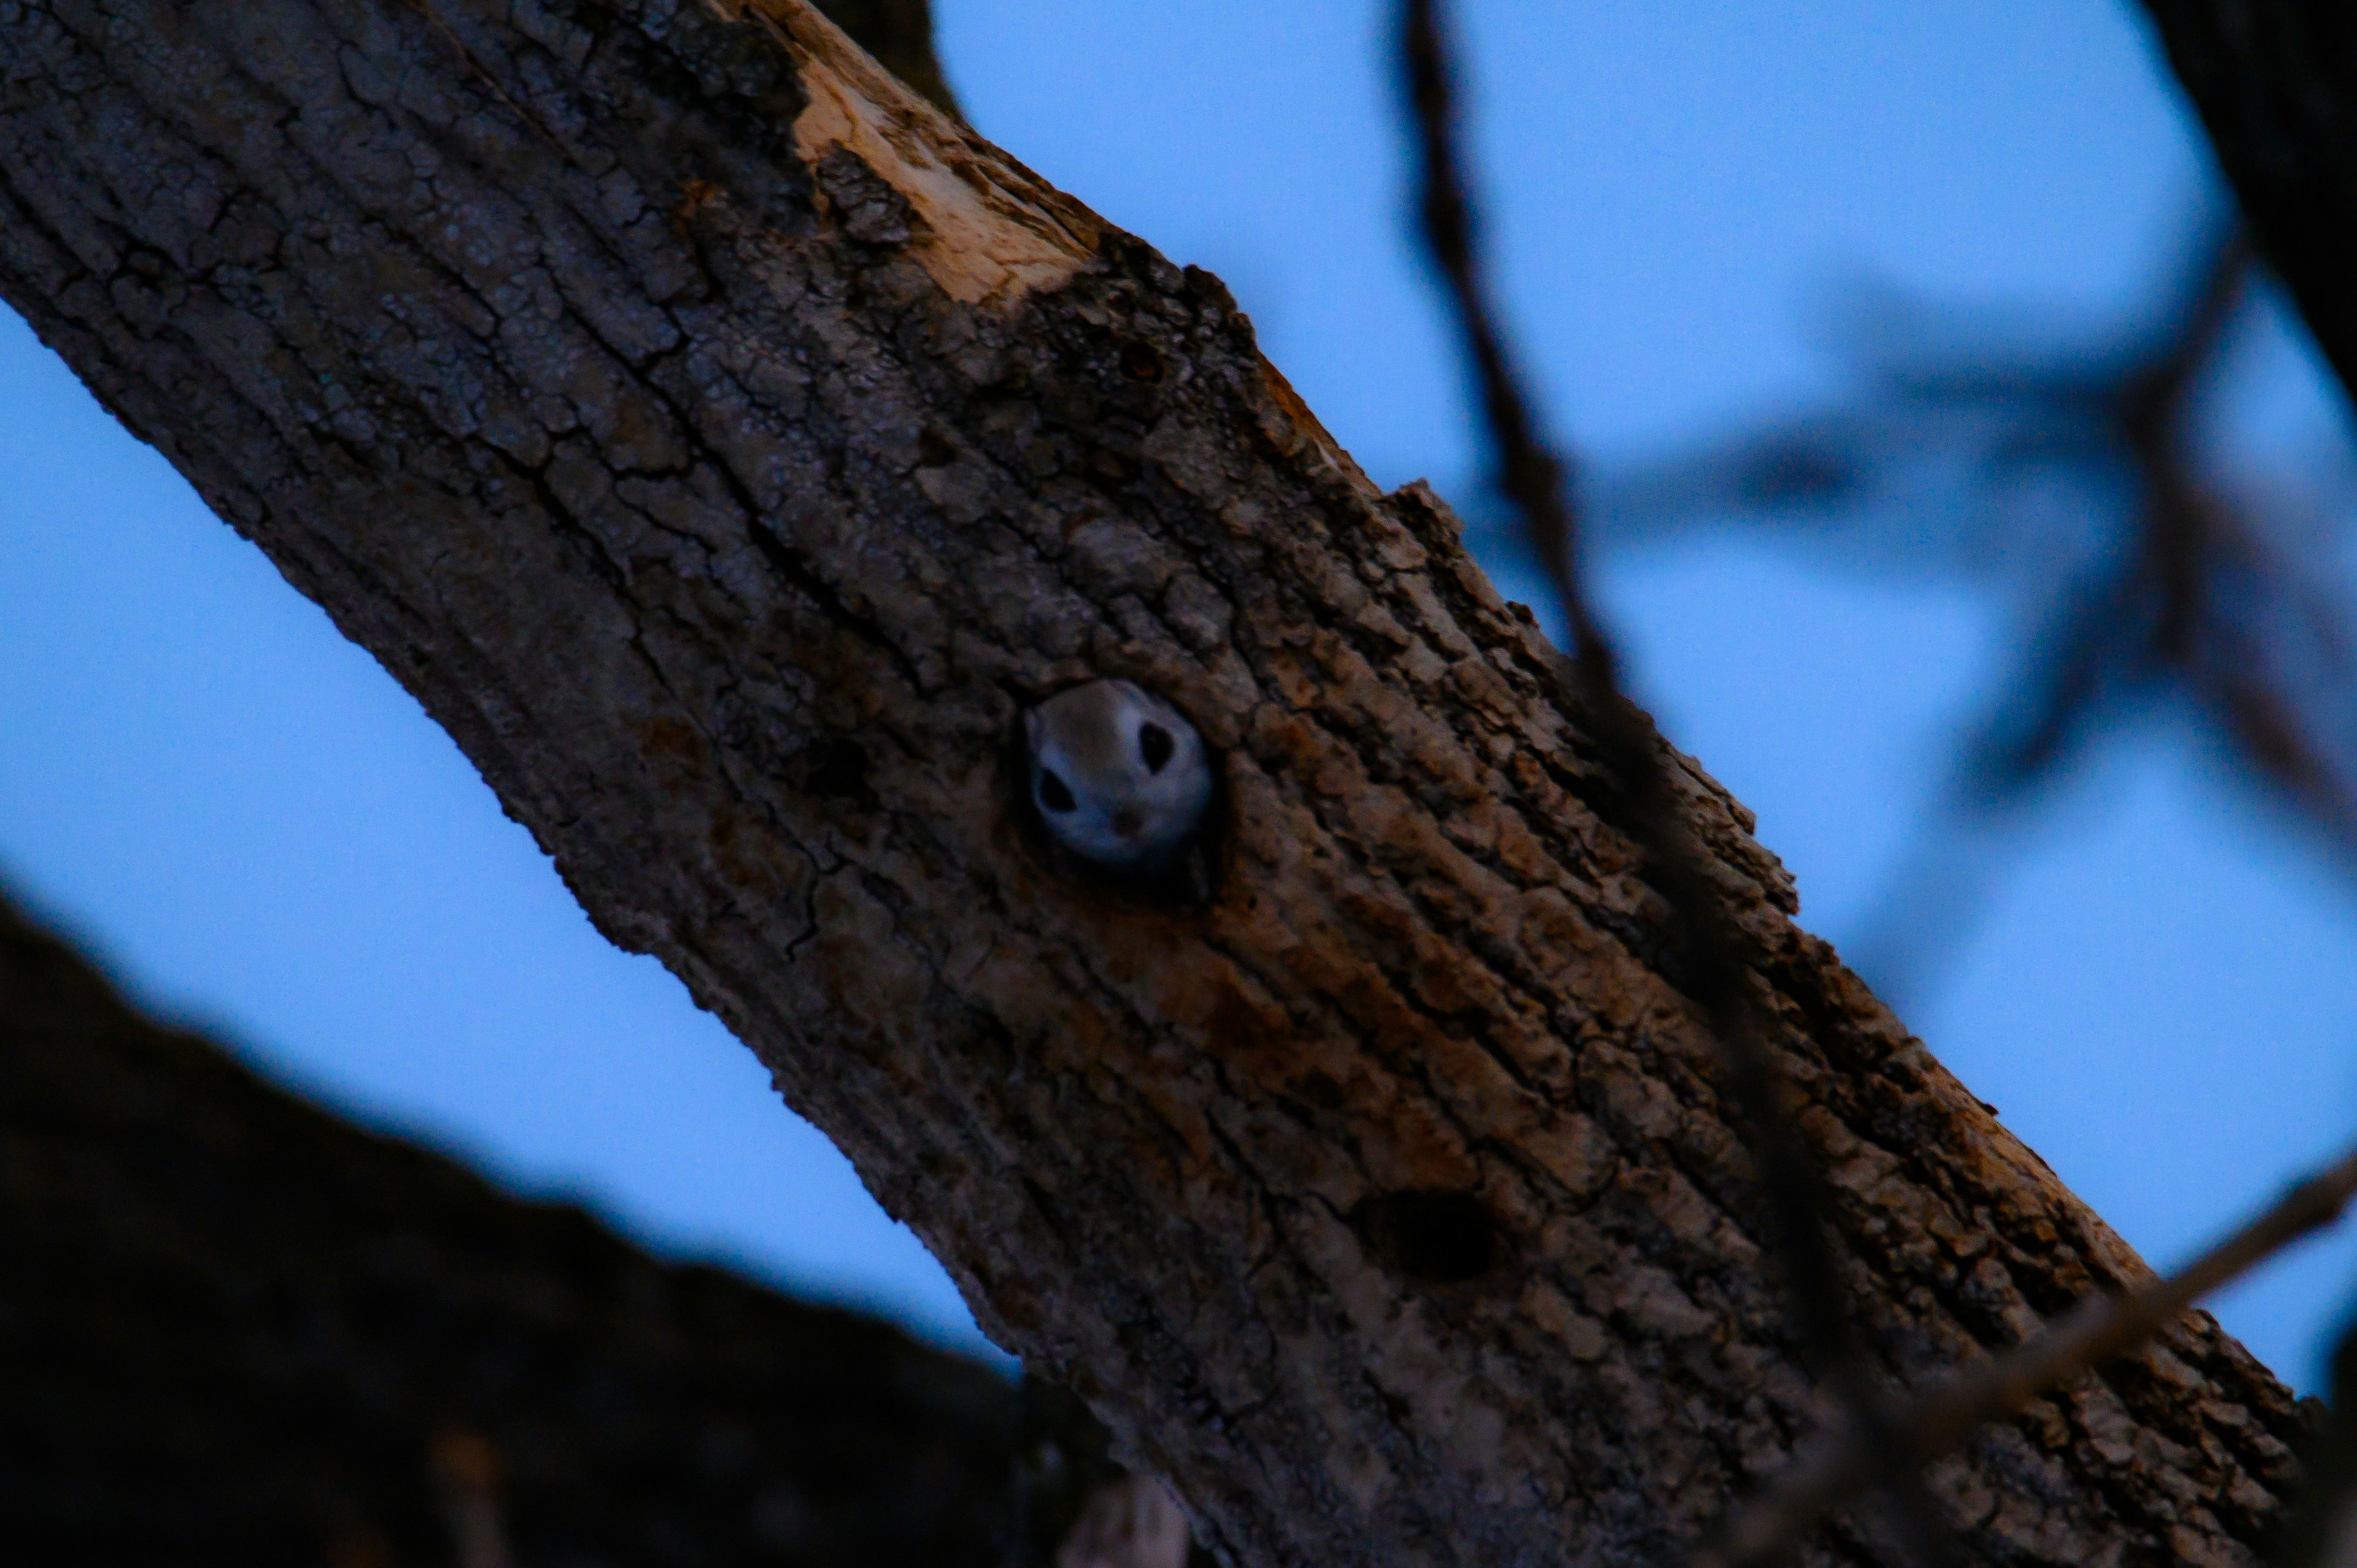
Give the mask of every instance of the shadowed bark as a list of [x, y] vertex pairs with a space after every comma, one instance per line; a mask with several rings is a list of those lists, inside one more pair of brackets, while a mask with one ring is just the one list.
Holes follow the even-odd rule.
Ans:
[[[1084, 1396], [1236, 1561], [1275, 1565], [1634, 1562], [1669, 1551], [1783, 1457], [1820, 1414], [1788, 1328], [1713, 1047], [1680, 986], [1683, 951], [1528, 615], [1497, 598], [1429, 490], [1376, 491], [1269, 366], [1218, 281], [1169, 264], [907, 93], [797, 0], [614, 5], [593, 0], [0, 0], [0, 287], [111, 407], [414, 693], [544, 846], [603, 931], [672, 965], [947, 1262], [993, 1337]], [[1914, 1382], [2145, 1268], [1792, 918], [1792, 885], [1722, 789], [1675, 757], [1682, 810], [1758, 965], [1759, 1009], [1805, 1103], [1798, 1122], [1828, 1171], [1854, 1310], [1884, 1372]], [[1983, 1437], [1932, 1477], [1975, 1562], [2244, 1562], [2278, 1512], [2301, 1423], [2288, 1394], [2204, 1316]], [[1071, 878], [1039, 849], [1006, 764], [1021, 708], [1076, 679], [1131, 678], [1184, 708], [1219, 756], [1225, 789], [1208, 898], [1163, 902]], [[1820, 1532], [1819, 1561], [1890, 1560], [1870, 1509]]]
[[204, 1041], [147, 1024], [70, 953], [0, 906], [0, 1506], [11, 1563], [395, 1564], [469, 1562], [458, 1538], [487, 1531], [517, 1564], [750, 1563], [1002, 1567], [1046, 1560], [1017, 1542], [1017, 1391], [989, 1371], [853, 1314], [802, 1305], [709, 1269], [656, 1263], [576, 1209], [505, 1198], [445, 1158], [349, 1127], [261, 1082]]

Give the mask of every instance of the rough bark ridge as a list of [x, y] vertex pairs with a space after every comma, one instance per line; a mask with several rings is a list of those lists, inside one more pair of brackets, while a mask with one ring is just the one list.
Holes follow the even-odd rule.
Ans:
[[[1668, 1549], [1783, 1455], [1818, 1414], [1783, 1323], [1710, 1047], [1678, 989], [1678, 950], [1527, 618], [1498, 600], [1428, 491], [1376, 492], [1267, 365], [1217, 280], [1171, 266], [911, 97], [797, 0], [702, 7], [662, 0], [0, 0], [0, 288], [114, 409], [397, 675], [463, 745], [611, 937], [663, 957], [948, 1262], [994, 1337], [1087, 1396], [1223, 1550], [1254, 1564], [1639, 1563]], [[1860, 1318], [1894, 1377], [1924, 1377], [2143, 1267], [1791, 918], [1792, 892], [1738, 806], [1690, 765], [1683, 787], [1718, 883], [1763, 956], [1759, 984], [1834, 1182]], [[2299, 1421], [2284, 1390], [2204, 1317], [1986, 1436], [1934, 1477], [1976, 1561], [2237, 1563], [2276, 1513]], [[1223, 758], [1227, 822], [1215, 893], [1201, 908], [1159, 908], [1054, 875], [1015, 812], [1003, 758], [1020, 703], [1102, 673], [1138, 679], [1185, 707]], [[1870, 1510], [1820, 1534], [1821, 1561], [1889, 1560]]]
[[0, 1506], [12, 1564], [217, 1563], [251, 1568], [450, 1563], [455, 1543], [431, 1455], [471, 1441], [496, 1459], [496, 1528], [516, 1562], [580, 1565], [772, 1563], [811, 1568], [1014, 1568], [1049, 1556], [1018, 1549], [1017, 1390], [979, 1366], [920, 1347], [884, 1323], [796, 1303], [711, 1269], [658, 1263], [576, 1209], [504, 1197], [448, 1159], [349, 1126], [257, 1079], [209, 1043], [141, 1019], [91, 971], [0, 901]]

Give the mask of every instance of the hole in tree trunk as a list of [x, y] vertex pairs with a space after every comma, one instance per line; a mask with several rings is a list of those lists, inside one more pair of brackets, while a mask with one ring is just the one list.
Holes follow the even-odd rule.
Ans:
[[1441, 1284], [1461, 1283], [1487, 1273], [1499, 1262], [1501, 1250], [1493, 1221], [1478, 1199], [1468, 1194], [1428, 1190], [1407, 1190], [1368, 1198], [1353, 1208], [1349, 1221], [1372, 1253], [1386, 1266], [1415, 1280]]
[[802, 781], [804, 789], [823, 800], [843, 800], [865, 797], [868, 792], [867, 783], [871, 764], [867, 754], [857, 743], [842, 737], [822, 741], [808, 750]]

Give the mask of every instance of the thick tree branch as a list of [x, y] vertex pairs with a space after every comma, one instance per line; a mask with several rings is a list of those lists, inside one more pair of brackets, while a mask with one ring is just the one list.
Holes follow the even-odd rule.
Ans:
[[1781, 1559], [1822, 1513], [1866, 1489], [1896, 1461], [1914, 1467], [1934, 1461], [1961, 1444], [1986, 1423], [2012, 1414], [2050, 1388], [2141, 1344], [2198, 1302], [2341, 1218], [2357, 1191], [2357, 1150], [2286, 1189], [2284, 1195], [2187, 1265], [2128, 1295], [2091, 1295], [2012, 1350], [1961, 1369], [1957, 1376], [1871, 1428], [1852, 1420], [1835, 1426], [1813, 1444], [1756, 1498], [1745, 1504], [1689, 1562], [1689, 1568], [1728, 1568]]
[[[576, 0], [0, 0], [0, 289], [113, 408], [420, 697], [546, 848], [603, 930], [670, 963], [946, 1261], [993, 1336], [1084, 1396], [1222, 1547], [1252, 1563], [1485, 1563], [1652, 1556], [1691, 1537], [1822, 1417], [1761, 1253], [1753, 1184], [1680, 933], [1528, 617], [1499, 601], [1428, 490], [1378, 494], [1264, 360], [1224, 289], [1104, 224], [898, 85], [798, 0], [727, 6]], [[2089, 1290], [2133, 1288], [2144, 1267], [1792, 921], [1791, 885], [1717, 786], [1665, 751], [1674, 811], [1754, 970], [1755, 1007], [1827, 1186], [1837, 1265], [1878, 1378], [1909, 1384], [2001, 1345]], [[1975, 1559], [2241, 1558], [2275, 1517], [2299, 1423], [2287, 1394], [2205, 1319], [2193, 1319], [1933, 1471], [1932, 1487]], [[1186, 908], [1069, 884], [1034, 849], [1004, 759], [1023, 704], [1103, 674], [1135, 679], [1182, 706], [1220, 756], [1225, 791], [1213, 889]], [[1846, 1562], [1887, 1554], [1872, 1520], [1840, 1515], [1819, 1541]]]
[[1865, 1454], [1891, 1460], [1883, 1477], [1899, 1503], [1910, 1553], [1919, 1565], [1944, 1562], [1949, 1544], [1857, 1343], [1825, 1213], [1823, 1175], [1789, 1120], [1792, 1095], [1755, 1014], [1748, 958], [1687, 839], [1664, 757], [1650, 722], [1624, 694], [1616, 650], [1585, 590], [1577, 527], [1562, 460], [1545, 445], [1488, 294], [1458, 145], [1453, 66], [1438, 0], [1405, 0], [1400, 49], [1419, 136], [1423, 237], [1443, 279], [1479, 386], [1501, 494], [1516, 510], [1573, 639], [1565, 671], [1607, 770], [1620, 785], [1620, 812], [1687, 943], [1686, 988], [1722, 1051], [1805, 1351], [1819, 1378], [1841, 1402], [1844, 1426], [1866, 1434]]

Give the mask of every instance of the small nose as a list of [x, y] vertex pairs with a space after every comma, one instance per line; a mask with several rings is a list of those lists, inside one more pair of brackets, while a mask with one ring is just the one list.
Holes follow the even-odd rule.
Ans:
[[1114, 812], [1111, 824], [1114, 832], [1119, 836], [1128, 838], [1136, 836], [1142, 826], [1141, 819], [1135, 811], [1125, 810]]

